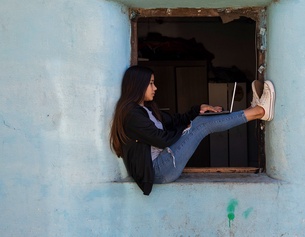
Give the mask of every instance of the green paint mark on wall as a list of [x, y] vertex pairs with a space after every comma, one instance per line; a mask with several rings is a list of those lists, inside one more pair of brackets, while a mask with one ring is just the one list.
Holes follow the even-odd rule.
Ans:
[[231, 199], [228, 205], [227, 210], [228, 216], [227, 214], [229, 221], [229, 227], [231, 227], [231, 221], [233, 221], [235, 217], [235, 209], [238, 204], [238, 201], [236, 199], [232, 199], [232, 201]]
[[228, 215], [229, 221], [230, 221], [234, 220], [235, 216], [235, 214], [233, 213], [229, 213]]
[[243, 212], [243, 216], [247, 219], [250, 214], [253, 210], [252, 206], [251, 208], [248, 208], [247, 210]]

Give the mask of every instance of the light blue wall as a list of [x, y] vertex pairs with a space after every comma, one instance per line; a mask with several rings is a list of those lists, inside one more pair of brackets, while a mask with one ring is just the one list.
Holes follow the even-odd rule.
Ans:
[[304, 153], [305, 129], [305, 110], [302, 104], [304, 100], [305, 72], [305, 39], [304, 17], [305, 1], [288, 1], [286, 0], [272, 5], [269, 10], [268, 19], [268, 42], [268, 49], [267, 64], [268, 62], [267, 78], [275, 82], [276, 91], [278, 95], [276, 105], [276, 120], [267, 127], [268, 147], [273, 147], [268, 150], [268, 156], [273, 158], [269, 160], [268, 169], [273, 177], [288, 180], [294, 183], [298, 183], [303, 184], [305, 180], [305, 174], [304, 170], [305, 164]]
[[[118, 4], [105, 1], [84, 0], [63, 0], [42, 1], [30, 0], [23, 3], [13, 0], [5, 0], [0, 2], [0, 211], [0, 236], [78, 236], [74, 232], [75, 226], [80, 226], [85, 220], [77, 213], [79, 206], [83, 206], [82, 197], [78, 197], [75, 189], [99, 186], [104, 182], [116, 179], [125, 174], [117, 160], [108, 149], [108, 129], [113, 106], [119, 94], [121, 77], [130, 60], [130, 29], [127, 9]], [[94, 221], [86, 219], [88, 227]], [[88, 211], [94, 207], [90, 205]], [[81, 231], [79, 236], [84, 236]]]
[[[173, 184], [155, 185], [150, 197], [144, 196], [133, 182], [113, 182], [127, 176], [121, 162], [109, 151], [108, 140], [109, 124], [114, 105], [119, 94], [121, 77], [130, 60], [130, 28], [127, 9], [119, 4], [107, 1], [83, 0], [78, 1], [66, 0], [42, 1], [29, 0], [24, 3], [14, 0], [5, 0], [0, 2], [0, 198], [0, 235], [4, 237], [27, 236], [89, 237], [94, 236], [195, 236], [218, 237], [229, 236], [252, 237], [304, 236], [305, 225], [304, 158], [304, 110], [302, 105], [305, 71], [305, 31], [303, 26], [305, 6], [304, 1], [278, 1], [267, 8], [267, 78], [274, 82], [277, 94], [275, 119], [266, 125], [267, 174], [278, 180], [271, 179], [263, 175], [237, 176], [213, 175], [181, 180]], [[168, 1], [168, 5], [179, 7]], [[230, 1], [238, 4], [242, 1]]]

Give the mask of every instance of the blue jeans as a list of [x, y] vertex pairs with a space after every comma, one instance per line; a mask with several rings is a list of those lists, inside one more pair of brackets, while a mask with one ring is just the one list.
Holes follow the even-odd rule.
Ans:
[[224, 131], [247, 122], [246, 118], [243, 111], [240, 111], [225, 115], [205, 116], [198, 116], [192, 121], [190, 129], [185, 133], [181, 137], [176, 143], [165, 149], [161, 152], [157, 158], [153, 160], [153, 165], [155, 173], [155, 178], [154, 183], [167, 183], [175, 181], [181, 174], [187, 163], [193, 154], [204, 137], [212, 133]]

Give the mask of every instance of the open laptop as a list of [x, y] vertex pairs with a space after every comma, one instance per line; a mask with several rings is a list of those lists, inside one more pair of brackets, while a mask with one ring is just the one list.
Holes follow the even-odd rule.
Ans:
[[236, 92], [237, 82], [235, 82], [234, 85], [232, 97], [231, 101], [230, 110], [220, 111], [222, 112], [216, 112], [208, 111], [200, 115], [202, 116], [217, 115], [228, 114], [232, 112], [233, 110], [234, 103], [235, 97]]

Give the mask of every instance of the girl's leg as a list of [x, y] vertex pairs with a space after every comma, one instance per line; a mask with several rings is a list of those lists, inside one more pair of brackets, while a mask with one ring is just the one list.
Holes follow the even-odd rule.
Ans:
[[203, 138], [212, 133], [224, 131], [247, 122], [247, 119], [243, 111], [239, 111], [226, 115], [204, 116], [199, 116], [195, 118], [191, 125], [190, 129], [174, 144], [168, 148], [164, 149], [164, 150], [153, 162], [155, 173], [155, 183], [166, 183], [171, 182], [177, 179], [181, 174], [185, 166], [190, 158], [193, 154]]
[[[273, 119], [274, 115], [275, 93], [273, 85], [270, 81], [265, 81], [264, 86], [263, 93], [259, 99], [258, 93], [255, 93], [256, 97], [251, 104], [251, 108], [242, 111], [234, 112], [228, 115], [202, 116], [198, 116], [192, 123], [190, 130], [184, 135], [174, 144], [168, 148], [165, 149], [153, 162], [155, 173], [155, 183], [165, 183], [174, 181], [180, 176], [185, 166], [203, 138], [211, 133], [224, 131], [252, 120], [259, 119], [270, 121]], [[253, 87], [255, 91], [255, 87]]]

